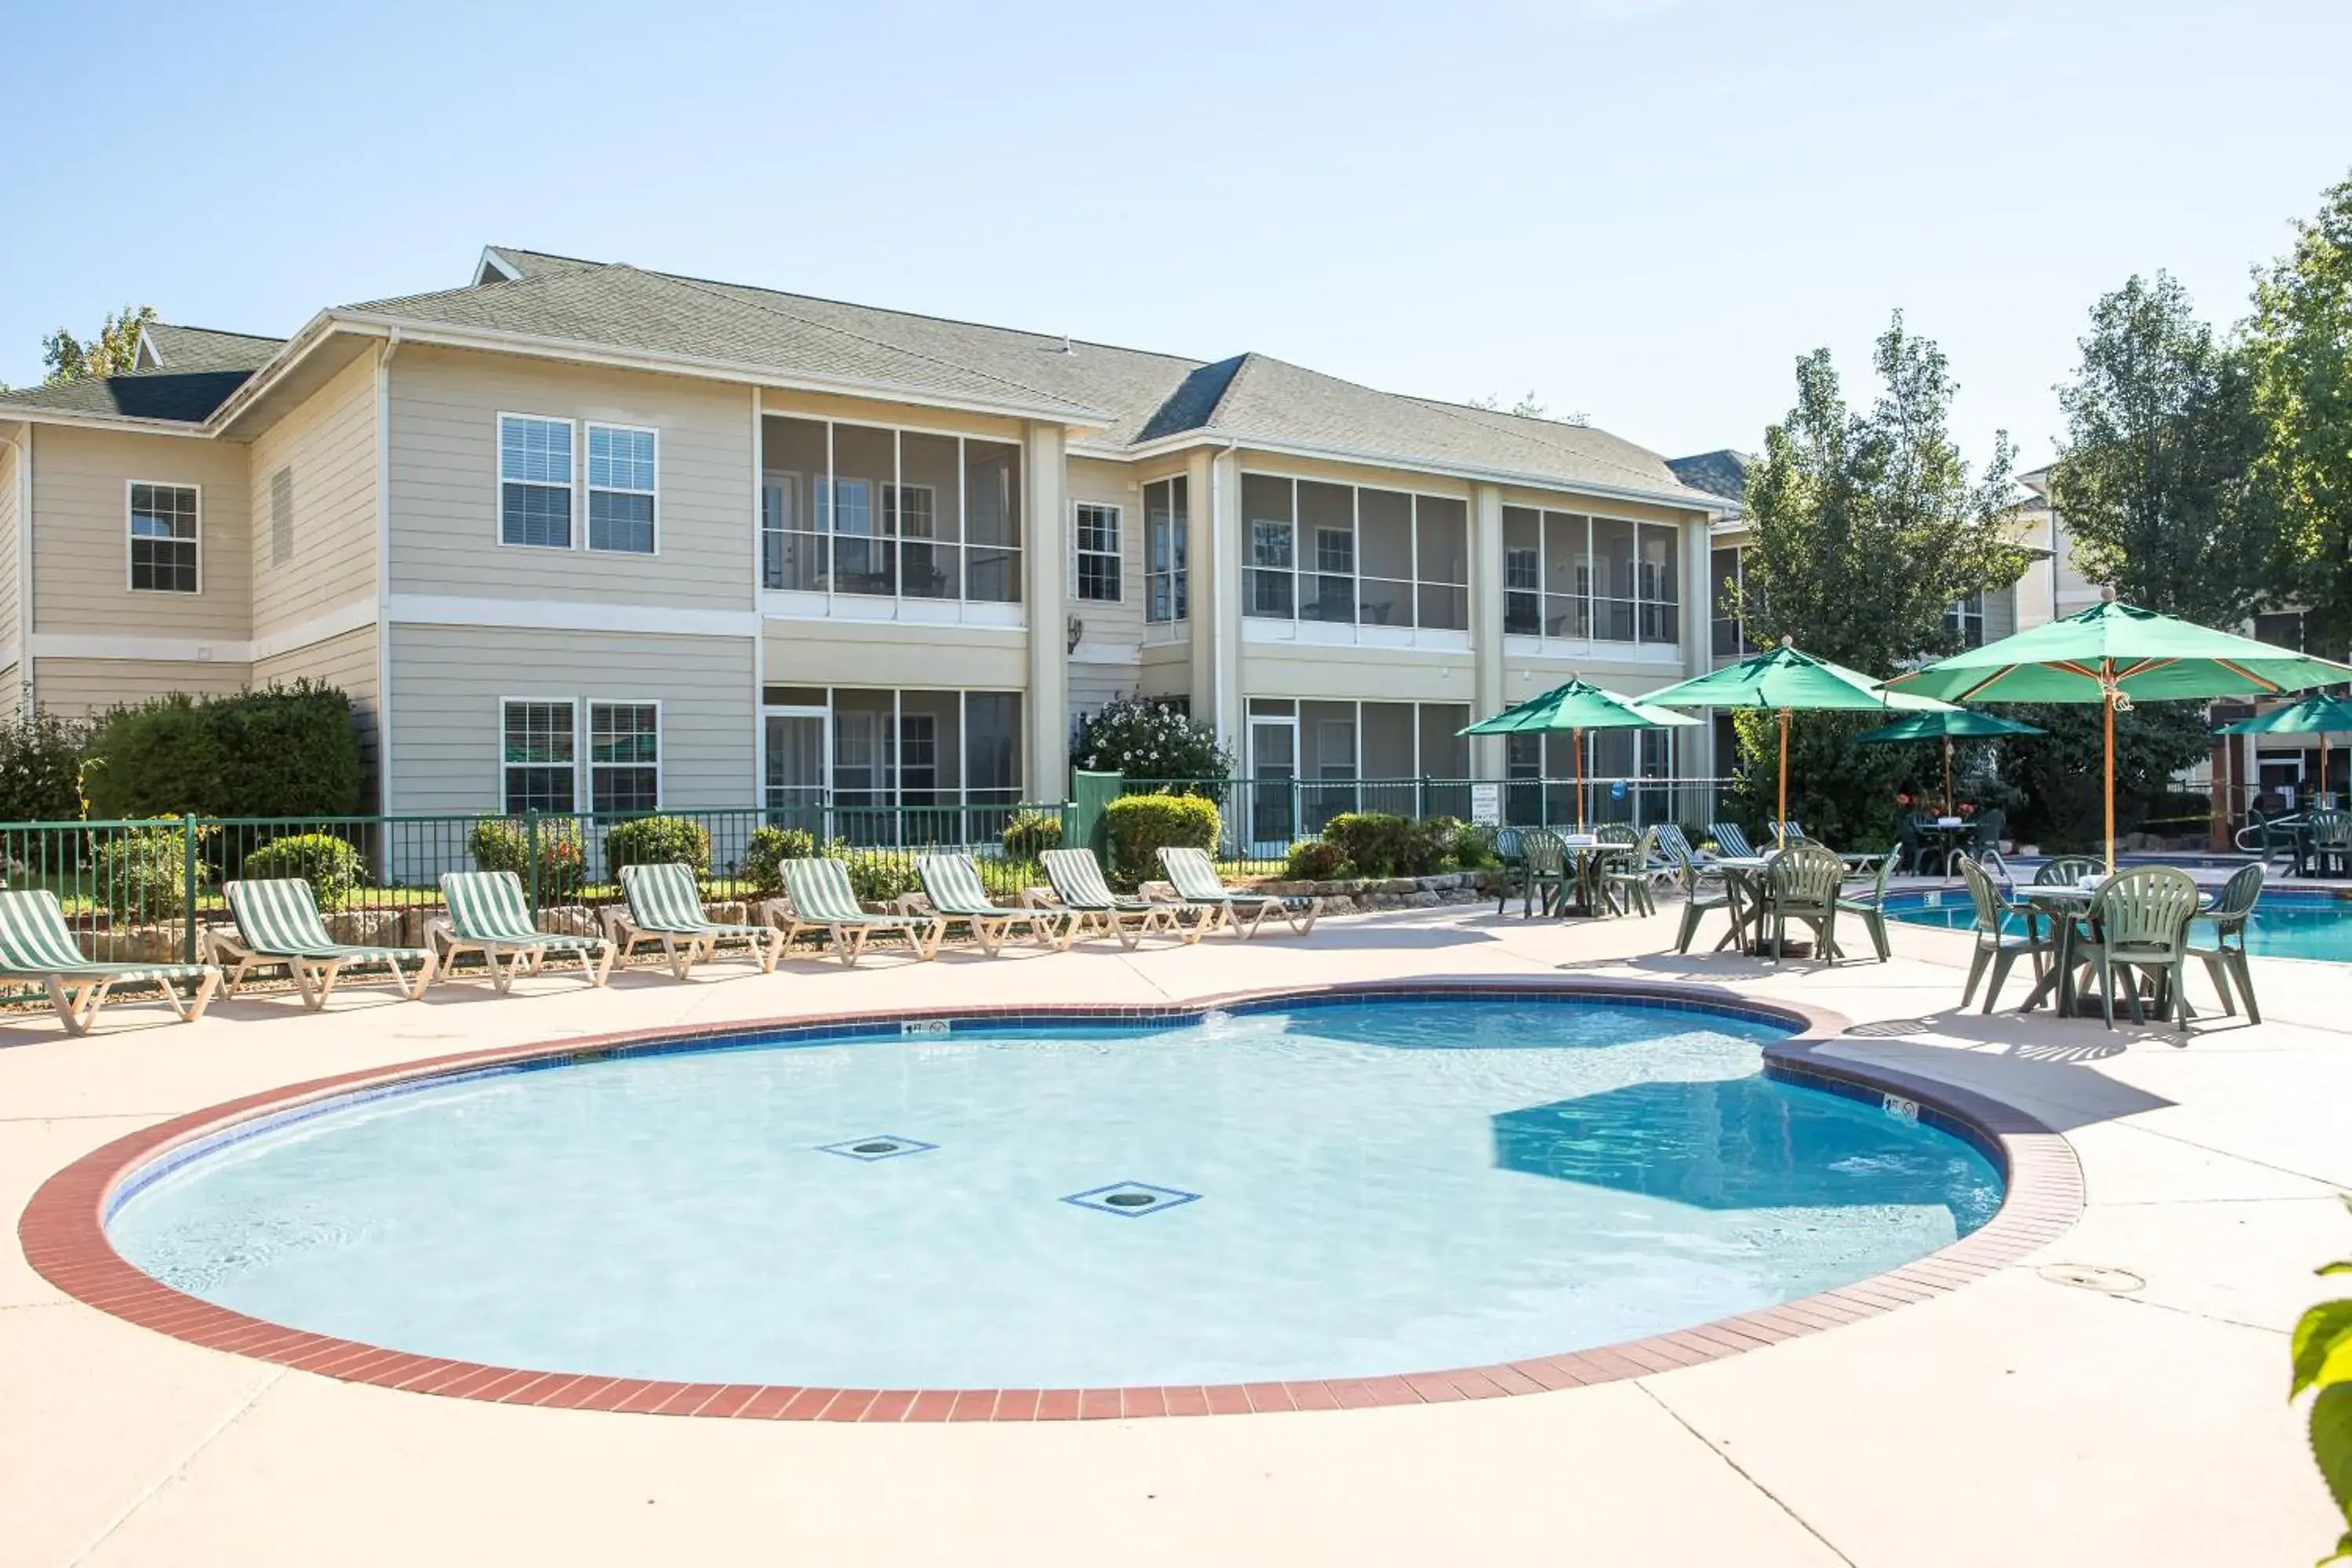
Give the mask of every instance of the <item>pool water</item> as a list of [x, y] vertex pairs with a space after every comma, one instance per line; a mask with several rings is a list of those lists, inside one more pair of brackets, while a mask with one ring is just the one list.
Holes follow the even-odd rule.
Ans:
[[[2339, 900], [2326, 894], [2305, 894], [2265, 892], [2258, 900], [2247, 925], [2246, 946], [2252, 955], [2352, 963], [2352, 900]], [[1975, 926], [1973, 906], [1965, 889], [1896, 895], [1888, 900], [1888, 914], [1906, 922], [1970, 931]], [[2011, 915], [2004, 928], [2015, 934], [2024, 931], [2023, 921]], [[2210, 941], [2210, 926], [2203, 925], [2193, 934], [2196, 941]]]
[[1108, 1025], [736, 1045], [510, 1071], [383, 1095], [215, 1146], [134, 1188], [108, 1221], [111, 1240], [132, 1263], [206, 1300], [309, 1331], [457, 1360], [619, 1376], [855, 1387], [1069, 1387], [1357, 1376], [1549, 1355], [1701, 1322], [1856, 1280], [1939, 1248], [1990, 1217], [2002, 1194], [1997, 1172], [1969, 1142], [1850, 1099], [1764, 1078], [1759, 1049], [1787, 1031], [1725, 1014], [1552, 998], [1339, 1001], [1147, 1027]]

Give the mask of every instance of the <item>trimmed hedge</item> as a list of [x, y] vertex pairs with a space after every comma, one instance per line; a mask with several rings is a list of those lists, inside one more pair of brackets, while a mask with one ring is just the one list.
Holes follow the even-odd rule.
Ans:
[[341, 689], [303, 682], [202, 699], [179, 692], [109, 711], [98, 721], [84, 776], [91, 814], [100, 818], [129, 818], [169, 813], [226, 817], [289, 817], [357, 815], [362, 805], [362, 764], [349, 698]]
[[1214, 847], [1220, 833], [1220, 816], [1214, 803], [1201, 796], [1156, 794], [1121, 795], [1106, 807], [1103, 819], [1110, 857], [1109, 875], [1129, 886], [1163, 876], [1156, 851], [1164, 847]]
[[675, 816], [651, 816], [628, 819], [609, 828], [604, 835], [604, 853], [608, 879], [617, 883], [623, 867], [633, 864], [684, 863], [691, 868], [698, 880], [706, 876], [709, 868], [710, 837], [708, 827], [691, 819]]
[[1350, 868], [1346, 856], [1338, 845], [1328, 840], [1310, 839], [1296, 842], [1289, 848], [1286, 860], [1286, 877], [1292, 880], [1324, 881], [1341, 879], [1350, 874]]
[[[541, 901], [562, 900], [576, 893], [585, 882], [585, 856], [577, 826], [570, 819], [545, 820], [536, 824], [538, 894]], [[532, 876], [531, 846], [519, 819], [493, 818], [480, 821], [468, 837], [468, 850], [478, 868], [487, 871], [511, 871], [523, 880], [528, 898]]]
[[1451, 817], [1434, 817], [1417, 821], [1385, 812], [1340, 813], [1323, 826], [1323, 839], [1339, 847], [1345, 859], [1365, 877], [1415, 877], [1433, 874], [1444, 869], [1454, 851], [1457, 823]]
[[1044, 850], [1059, 848], [1063, 841], [1063, 823], [1059, 815], [1035, 811], [1021, 811], [1010, 819], [1002, 834], [1003, 846], [1007, 858], [1017, 860], [1036, 860]]
[[819, 851], [814, 835], [803, 829], [764, 825], [751, 835], [736, 874], [748, 884], [756, 896], [770, 898], [780, 896], [784, 890], [780, 863], [786, 858], [810, 858]]
[[271, 839], [246, 855], [240, 875], [247, 879], [299, 879], [309, 883], [321, 910], [332, 910], [344, 902], [363, 876], [364, 865], [359, 850], [349, 842], [328, 834], [313, 833], [284, 836]]

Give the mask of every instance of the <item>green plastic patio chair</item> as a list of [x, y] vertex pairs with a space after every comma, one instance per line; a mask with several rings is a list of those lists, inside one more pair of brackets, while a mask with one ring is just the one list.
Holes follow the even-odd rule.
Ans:
[[942, 916], [867, 912], [857, 900], [845, 862], [836, 858], [787, 858], [780, 862], [786, 887], [786, 898], [762, 905], [763, 917], [782, 925], [786, 945], [803, 931], [825, 931], [833, 952], [847, 967], [855, 967], [874, 935], [886, 932], [901, 936], [919, 961], [935, 959], [947, 922]]
[[1839, 890], [1844, 877], [1844, 863], [1829, 848], [1809, 842], [1795, 842], [1774, 857], [1766, 875], [1761, 918], [1769, 923], [1774, 963], [1782, 959], [1787, 926], [1793, 920], [1811, 929], [1816, 938], [1816, 956], [1832, 964], [1838, 955], [1834, 933]]
[[695, 963], [710, 958], [721, 943], [740, 942], [758, 963], [761, 973], [771, 973], [785, 950], [785, 939], [782, 930], [769, 923], [746, 924], [712, 921], [704, 907], [694, 868], [685, 863], [625, 864], [619, 872], [625, 907], [606, 909], [604, 917], [608, 938], [614, 942], [618, 959], [625, 961], [642, 945], [658, 945], [676, 978], [685, 980]]
[[2311, 871], [2322, 877], [2352, 873], [2352, 816], [2340, 810], [2327, 809], [2312, 811], [2306, 818]]
[[2202, 962], [2220, 997], [2226, 1014], [2235, 1014], [2231, 992], [2232, 982], [2244, 1001], [2248, 1021], [2258, 1026], [2262, 1020], [2248, 966], [2245, 942], [2246, 927], [2266, 880], [2263, 867], [2259, 863], [2242, 867], [2229, 879], [2213, 907], [2193, 918], [2192, 931], [2196, 921], [2211, 921], [2215, 936], [2210, 947], [2191, 942], [2187, 954]]
[[1758, 855], [1738, 825], [1728, 822], [1718, 822], [1710, 825], [1709, 831], [1722, 854], [1735, 858], [1754, 858]]
[[1684, 907], [1675, 949], [1677, 953], [1686, 953], [1704, 915], [1720, 909], [1732, 915], [1736, 934], [1738, 916], [1728, 889], [1720, 878], [1709, 879], [1696, 858], [1685, 850], [1677, 854], [1679, 881], [1684, 894]]
[[2035, 926], [2023, 935], [2006, 932], [2004, 923], [2008, 909], [1985, 868], [1972, 858], [1958, 856], [1956, 860], [1972, 900], [1976, 921], [1970, 966], [1959, 1007], [1965, 1011], [1990, 967], [1990, 979], [1981, 1011], [1991, 1013], [2003, 983], [2019, 957], [2031, 958], [2038, 972], [2051, 949]]
[[1654, 915], [1656, 911], [1651, 890], [1650, 859], [1658, 837], [1655, 828], [1645, 830], [1622, 855], [1612, 855], [1604, 860], [1599, 875], [1600, 889], [1608, 905], [1628, 914]]
[[[2073, 956], [2078, 966], [2095, 971], [2100, 980], [2103, 1016], [2107, 1027], [2114, 1028], [2115, 984], [2119, 970], [2128, 978], [2147, 974], [2160, 976], [2158, 998], [2176, 1021], [2185, 1026], [2189, 1016], [2184, 982], [2189, 926], [2198, 909], [2199, 890], [2191, 875], [2177, 868], [2156, 866], [2127, 869], [2108, 879], [2094, 897], [2084, 919], [2085, 927], [2074, 941]], [[2137, 981], [2126, 986], [2134, 1023], [2146, 1023]]]
[[[1268, 914], [1278, 914], [1299, 935], [1309, 933], [1321, 910], [1320, 897], [1284, 897], [1227, 888], [1220, 881], [1207, 850], [1195, 847], [1162, 846], [1158, 855], [1176, 894], [1188, 905], [1218, 911], [1218, 918], [1242, 940], [1254, 936]], [[1251, 911], [1245, 924], [1241, 918], [1243, 910]]]
[[[209, 963], [121, 963], [90, 961], [79, 949], [55, 894], [46, 889], [0, 890], [0, 977], [35, 979], [43, 982], [60, 1020], [69, 1036], [86, 1034], [116, 985], [154, 984], [182, 1023], [200, 1020], [220, 979], [220, 970]], [[184, 1001], [173, 988], [175, 983], [192, 983], [193, 994]]]
[[[1073, 916], [1072, 941], [1082, 940], [1090, 931], [1113, 935], [1129, 950], [1136, 947], [1143, 936], [1159, 928], [1181, 938], [1187, 945], [1197, 943], [1212, 914], [1180, 903], [1123, 896], [1112, 892], [1092, 848], [1045, 849], [1040, 858], [1050, 882], [1056, 905]], [[1039, 891], [1032, 889], [1025, 896], [1035, 901]], [[1181, 917], [1189, 910], [1194, 917], [1189, 924]]]
[[510, 871], [445, 872], [439, 879], [447, 914], [428, 927], [428, 938], [439, 956], [440, 973], [447, 978], [460, 955], [478, 952], [485, 961], [496, 993], [506, 994], [517, 974], [540, 973], [549, 955], [576, 953], [593, 987], [605, 985], [614, 955], [614, 946], [604, 938], [571, 936], [541, 931], [533, 923], [518, 875]]
[[1528, 918], [1538, 910], [1548, 917], [1564, 899], [1567, 876], [1567, 857], [1564, 840], [1547, 829], [1528, 829], [1520, 837], [1523, 863], [1521, 875], [1522, 919]]
[[1836, 901], [1837, 910], [1860, 918], [1872, 941], [1879, 961], [1883, 963], [1889, 960], [1891, 952], [1886, 923], [1885, 903], [1888, 882], [1897, 857], [1890, 852], [1879, 859], [1869, 892], [1841, 893]]
[[2036, 870], [2032, 882], [2036, 886], [2068, 886], [2099, 875], [2104, 868], [2101, 862], [2092, 857], [2063, 855], [2045, 860]]
[[[206, 926], [201, 933], [205, 954], [224, 970], [224, 992], [232, 994], [253, 968], [283, 967], [309, 1010], [321, 1010], [345, 966], [383, 965], [403, 998], [420, 1001], [435, 974], [437, 962], [429, 949], [343, 943], [335, 940], [325, 928], [311, 885], [301, 878], [232, 880], [222, 885], [234, 921], [233, 927]], [[403, 973], [402, 963], [414, 963], [417, 971], [413, 983]]]
[[995, 956], [1013, 930], [1024, 927], [1040, 945], [1066, 952], [1071, 943], [1076, 916], [1050, 909], [1006, 907], [996, 903], [986, 892], [976, 861], [967, 853], [950, 853], [920, 857], [917, 870], [931, 909], [951, 922], [965, 923], [986, 955]]
[[1498, 862], [1495, 879], [1497, 900], [1496, 915], [1503, 913], [1510, 895], [1516, 890], [1525, 899], [1528, 893], [1523, 829], [1516, 827], [1502, 827], [1496, 832], [1494, 846]]

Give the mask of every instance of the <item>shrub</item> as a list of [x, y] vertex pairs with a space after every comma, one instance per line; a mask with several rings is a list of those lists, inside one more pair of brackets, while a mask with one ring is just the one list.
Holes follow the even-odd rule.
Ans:
[[1063, 824], [1059, 815], [1035, 811], [1021, 811], [1007, 823], [1001, 837], [1006, 857], [1018, 860], [1036, 860], [1043, 850], [1060, 848], [1063, 837]]
[[1323, 837], [1337, 845], [1359, 874], [1368, 877], [1415, 877], [1430, 875], [1444, 869], [1454, 853], [1455, 836], [1461, 826], [1454, 818], [1441, 816], [1417, 821], [1389, 813], [1360, 812], [1338, 815], [1324, 826]]
[[30, 716], [0, 721], [0, 822], [71, 821], [81, 815], [80, 767], [92, 731], [87, 721], [68, 719], [37, 710]]
[[1085, 720], [1071, 753], [1074, 766], [1087, 770], [1113, 771], [1146, 780], [1209, 780], [1222, 783], [1234, 773], [1234, 758], [1218, 745], [1213, 727], [1161, 702], [1142, 699], [1118, 699]]
[[[158, 825], [98, 833], [90, 861], [96, 899], [116, 922], [177, 920], [186, 910], [187, 830], [173, 818]], [[200, 852], [197, 858], [196, 877], [199, 891], [210, 881], [210, 873]]]
[[1328, 840], [1310, 840], [1297, 841], [1289, 848], [1286, 862], [1286, 875], [1288, 879], [1318, 882], [1340, 879], [1351, 872], [1346, 857], [1338, 845]]
[[892, 905], [902, 894], [919, 889], [919, 879], [911, 858], [886, 852], [854, 852], [838, 841], [828, 847], [828, 853], [845, 859], [852, 887], [861, 902], [878, 905]]
[[292, 686], [194, 699], [180, 692], [109, 712], [99, 721], [89, 743], [90, 763], [83, 775], [92, 814], [101, 817], [132, 817], [167, 812], [232, 817], [285, 817], [356, 815], [362, 804], [362, 767], [349, 698], [341, 689], [299, 681]]
[[1454, 821], [1452, 826], [1449, 852], [1454, 864], [1465, 869], [1475, 869], [1495, 866], [1499, 862], [1495, 847], [1495, 830], [1492, 826]]
[[803, 829], [766, 825], [751, 833], [736, 873], [758, 897], [776, 897], [784, 891], [780, 862], [788, 858], [807, 858], [815, 856], [818, 847], [814, 835]]
[[1161, 876], [1157, 852], [1162, 847], [1212, 847], [1217, 841], [1221, 821], [1214, 803], [1201, 796], [1160, 794], [1140, 794], [1122, 796], [1108, 805], [1103, 817], [1110, 858], [1109, 875], [1129, 886]]
[[1465, 826], [1455, 818], [1441, 816], [1424, 818], [1410, 824], [1406, 842], [1406, 853], [1399, 862], [1400, 875], [1428, 876], [1444, 871], [1454, 862], [1457, 841]]
[[684, 863], [691, 868], [698, 880], [709, 873], [711, 837], [707, 827], [694, 820], [677, 816], [654, 816], [632, 818], [611, 826], [604, 835], [604, 851], [608, 879], [617, 881], [624, 865]]
[[359, 850], [348, 842], [327, 833], [278, 836], [251, 851], [245, 858], [240, 875], [253, 879], [295, 878], [309, 883], [322, 910], [341, 906], [362, 879], [365, 867]]
[[[536, 823], [538, 898], [542, 901], [565, 900], [577, 893], [585, 881], [585, 856], [577, 826], [567, 818]], [[487, 871], [510, 871], [523, 879], [528, 895], [533, 872], [531, 846], [519, 819], [488, 817], [478, 824], [468, 837], [468, 849], [478, 868]]]

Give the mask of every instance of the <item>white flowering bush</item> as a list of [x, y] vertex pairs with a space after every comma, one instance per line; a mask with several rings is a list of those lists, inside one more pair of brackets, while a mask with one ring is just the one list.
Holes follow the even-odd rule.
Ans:
[[1084, 770], [1118, 772], [1133, 778], [1153, 780], [1224, 780], [1232, 775], [1234, 759], [1218, 744], [1213, 727], [1173, 708], [1144, 698], [1116, 700], [1085, 721], [1072, 753], [1075, 765]]

